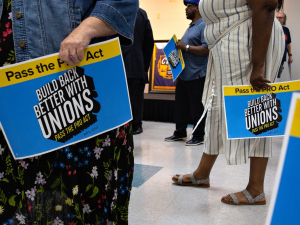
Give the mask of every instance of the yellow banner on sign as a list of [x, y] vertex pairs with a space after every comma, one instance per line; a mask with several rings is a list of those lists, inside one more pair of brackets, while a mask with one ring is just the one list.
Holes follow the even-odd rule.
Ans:
[[[32, 60], [26, 61], [8, 66], [2, 67], [0, 70], [0, 88], [27, 81], [70, 69], [75, 66], [69, 66], [65, 63], [59, 59], [58, 53], [51, 56], [47, 56]], [[81, 67], [87, 65], [109, 59], [117, 56], [121, 54], [118, 38], [108, 43], [104, 42], [97, 44], [91, 45], [85, 49], [84, 54], [84, 58], [77, 66]]]
[[300, 90], [300, 81], [289, 81], [291, 82], [274, 83], [268, 84], [272, 87], [265, 88], [259, 91], [257, 91], [251, 86], [246, 85], [238, 86], [225, 86], [224, 89], [224, 96], [250, 95], [259, 94], [277, 93], [284, 92], [289, 92], [296, 91]]
[[293, 122], [292, 121], [292, 126], [290, 134], [292, 136], [299, 137], [300, 139], [300, 99], [297, 99], [294, 115]]
[[[182, 52], [181, 49], [178, 49], [180, 59], [182, 67], [183, 68], [185, 68], [185, 64], [183, 58]], [[173, 38], [175, 43], [179, 42], [178, 41], [177, 37], [174, 33]]]

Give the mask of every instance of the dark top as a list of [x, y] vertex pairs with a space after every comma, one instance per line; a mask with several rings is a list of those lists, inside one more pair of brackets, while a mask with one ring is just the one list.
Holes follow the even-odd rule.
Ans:
[[146, 13], [143, 9], [139, 8], [137, 15], [134, 32], [134, 44], [128, 47], [122, 46], [122, 50], [123, 58], [125, 66], [126, 74], [127, 78], [132, 78], [145, 79], [147, 83], [148, 77], [144, 73], [148, 71], [153, 51], [154, 43], [153, 35], [151, 25]]
[[[206, 75], [206, 71], [208, 59], [208, 55], [206, 56], [199, 56], [183, 50], [182, 52], [183, 54], [183, 58], [185, 63], [185, 67], [183, 71], [181, 73], [179, 77], [182, 80], [188, 81], [198, 79], [205, 76]], [[206, 48], [208, 48], [208, 46], [205, 40], [204, 35], [205, 23], [202, 18], [201, 18], [194, 23], [191, 23], [183, 36], [181, 40], [185, 42], [187, 45], [198, 46], [202, 46]]]
[[289, 29], [287, 27], [283, 26], [283, 28], [285, 39], [285, 49], [283, 57], [282, 62], [285, 62], [286, 61], [287, 49], [287, 45], [291, 43], [291, 38]]

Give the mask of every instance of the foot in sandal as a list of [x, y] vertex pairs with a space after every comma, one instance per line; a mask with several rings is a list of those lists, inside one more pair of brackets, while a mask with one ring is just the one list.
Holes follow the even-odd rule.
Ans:
[[177, 174], [172, 177], [172, 179], [176, 184], [184, 186], [194, 186], [206, 188], [210, 187], [210, 185], [209, 178], [201, 179], [196, 180], [192, 172], [191, 174], [181, 175]]
[[241, 192], [233, 193], [232, 193], [226, 196], [222, 197], [221, 201], [226, 204], [235, 205], [265, 205], [266, 203], [265, 195], [264, 192], [259, 193], [261, 194], [255, 193], [248, 193], [250, 192], [246, 189]]

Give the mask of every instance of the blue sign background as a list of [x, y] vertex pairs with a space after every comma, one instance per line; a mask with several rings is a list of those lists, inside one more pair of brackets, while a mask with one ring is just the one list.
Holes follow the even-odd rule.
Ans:
[[299, 210], [299, 205], [300, 199], [299, 195], [300, 181], [299, 177], [300, 171], [299, 163], [300, 153], [299, 149], [300, 143], [300, 138], [290, 136], [288, 142], [288, 146], [286, 151], [286, 155], [282, 172], [275, 205], [271, 221], [271, 225], [294, 224], [300, 224], [300, 217], [298, 216]]
[[[95, 135], [117, 127], [127, 122], [132, 119], [131, 111], [126, 82], [126, 79], [121, 55], [99, 62], [83, 66], [85, 75], [92, 77], [95, 85], [95, 90], [99, 96], [94, 99], [100, 103], [101, 109], [97, 114], [97, 122], [86, 129], [66, 142], [62, 143], [50, 140], [44, 138], [33, 108], [33, 106], [39, 103], [35, 90], [39, 89], [47, 83], [51, 83], [52, 79], [58, 79], [58, 75], [63, 75], [64, 71], [17, 84], [0, 88], [0, 103], [1, 107], [0, 114], [1, 123], [11, 147], [15, 158], [22, 158], [46, 152], [66, 146], [84, 139], [90, 138]], [[89, 135], [84, 135], [89, 131]]]
[[256, 135], [246, 129], [245, 113], [245, 109], [248, 109], [248, 101], [261, 97], [266, 94], [245, 95], [235, 96], [224, 96], [227, 123], [228, 139], [241, 138], [253, 138], [280, 135], [284, 135], [288, 114], [291, 100], [292, 92], [281, 92], [276, 94], [276, 98], [280, 100], [282, 112], [278, 113], [282, 116], [282, 120], [283, 121], [279, 122], [279, 127], [260, 134]]
[[[168, 42], [168, 43], [163, 50], [168, 60], [168, 58], [169, 54], [174, 50], [176, 50], [179, 55], [179, 53], [178, 49], [175, 48], [175, 42], [173, 38]], [[179, 76], [182, 71], [183, 70], [181, 60], [183, 59], [180, 59], [180, 61], [177, 67], [175, 68], [172, 67], [170, 62], [169, 62], [171, 70], [172, 70], [173, 77], [173, 81], [175, 81], [178, 76]]]

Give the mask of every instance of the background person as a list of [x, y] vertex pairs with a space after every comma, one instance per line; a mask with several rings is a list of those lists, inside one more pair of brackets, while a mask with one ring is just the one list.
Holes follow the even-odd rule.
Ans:
[[282, 58], [276, 57], [284, 53], [284, 38], [281, 26], [277, 19], [275, 19], [275, 9], [281, 9], [283, 1], [271, 0], [263, 0], [259, 1], [251, 0], [230, 0], [225, 2], [221, 2], [210, 0], [201, 0], [199, 7], [200, 12], [206, 24], [205, 33], [205, 38], [208, 44], [210, 51], [210, 55], [207, 68], [208, 68], [204, 91], [203, 102], [207, 109], [206, 132], [204, 150], [199, 166], [191, 175], [177, 175], [173, 176], [172, 180], [181, 185], [192, 185], [202, 187], [209, 187], [210, 183], [209, 179], [210, 173], [216, 159], [219, 154], [224, 154], [229, 165], [245, 164], [250, 157], [250, 172], [249, 181], [244, 191], [229, 194], [221, 199], [223, 203], [235, 205], [244, 204], [261, 205], [266, 203], [264, 192], [264, 180], [268, 159], [271, 155], [271, 138], [240, 139], [228, 140], [227, 135], [225, 120], [223, 97], [223, 85], [252, 85], [254, 89], [259, 90], [270, 85], [267, 84], [275, 81]]
[[[133, 174], [133, 141], [130, 123], [116, 129], [56, 151], [36, 157], [19, 160], [14, 160], [8, 145], [4, 138], [2, 131], [0, 131], [0, 216], [1, 224], [127, 224], [129, 199]], [[117, 1], [107, 0], [100, 1], [82, 0], [75, 1], [74, 5], [69, 5], [67, 1], [41, 1], [39, 5], [35, 1], [5, 0], [0, 7], [2, 14], [1, 20], [0, 65], [29, 60], [38, 57], [54, 53], [59, 51], [61, 59], [70, 65], [74, 65], [83, 59], [84, 50], [93, 38], [120, 34], [121, 43], [130, 44], [133, 39], [133, 30], [138, 4], [138, 0], [121, 0]], [[15, 115], [20, 112], [12, 112], [12, 116]]]
[[[186, 18], [192, 21], [181, 40], [177, 42], [175, 47], [182, 50], [185, 66], [184, 70], [181, 73], [178, 78], [178, 82], [176, 83], [174, 117], [176, 125], [176, 129], [172, 136], [165, 138], [165, 141], [175, 141], [182, 140], [187, 137], [187, 128], [190, 114], [191, 114], [194, 128], [200, 118], [204, 110], [203, 105], [201, 101], [205, 79], [209, 50], [204, 37], [204, 32], [205, 24], [199, 12], [198, 5], [200, 0], [187, 0], [183, 2], [186, 6]], [[205, 128], [205, 117], [194, 132], [192, 139], [186, 142], [186, 145], [191, 146], [199, 145], [204, 142]]]
[[133, 117], [132, 125], [133, 129], [133, 134], [139, 134], [143, 132], [142, 123], [144, 103], [144, 93], [145, 83], [148, 83], [148, 71], [153, 51], [154, 43], [153, 34], [150, 22], [147, 16], [147, 14], [143, 9], [139, 8], [137, 15], [135, 26], [134, 35], [134, 41], [133, 45], [129, 46], [122, 46], [122, 53], [125, 66], [128, 86], [130, 97], [131, 106]]
[[280, 68], [278, 74], [278, 78], [280, 78], [284, 68], [284, 62], [286, 62], [286, 56], [288, 52], [288, 63], [292, 63], [293, 61], [291, 47], [291, 37], [289, 29], [285, 26], [286, 24], [287, 17], [285, 13], [278, 13], [276, 17], [279, 21], [282, 26], [283, 32], [284, 32], [285, 40], [285, 49], [282, 60]]

